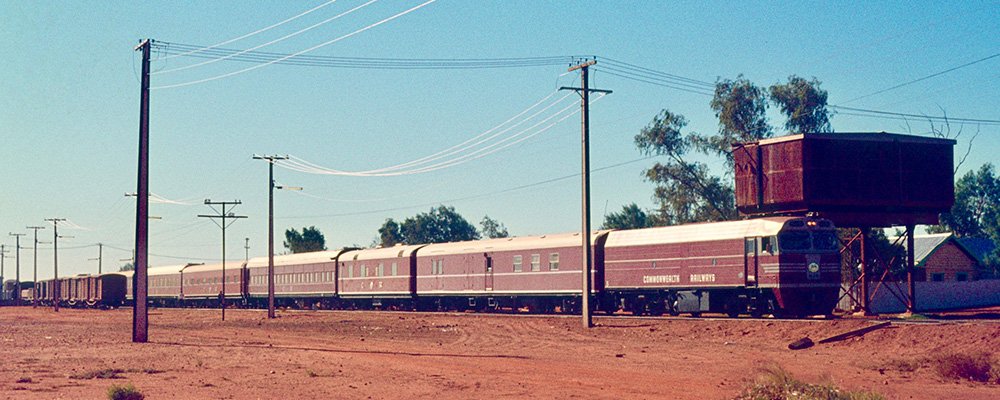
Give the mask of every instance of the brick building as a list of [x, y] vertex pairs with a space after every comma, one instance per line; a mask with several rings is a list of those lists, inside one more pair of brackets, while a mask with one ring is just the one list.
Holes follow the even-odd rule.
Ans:
[[952, 233], [943, 233], [941, 234], [919, 235], [914, 236], [914, 245], [915, 265], [917, 269], [917, 279], [928, 281], [965, 281], [978, 280], [980, 276], [980, 262], [976, 255], [956, 238]]

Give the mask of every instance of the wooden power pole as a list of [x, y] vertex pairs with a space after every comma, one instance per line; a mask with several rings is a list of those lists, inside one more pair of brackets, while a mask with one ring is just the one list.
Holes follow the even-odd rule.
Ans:
[[149, 188], [148, 184], [149, 170], [149, 120], [150, 56], [153, 40], [145, 39], [134, 49], [142, 52], [141, 75], [138, 162], [136, 220], [133, 286], [133, 295], [134, 301], [132, 338], [133, 342], [144, 343], [148, 341], [148, 307], [147, 299], [148, 283], [147, 278], [148, 256], [148, 208]]
[[591, 92], [610, 94], [611, 90], [590, 89], [588, 81], [588, 68], [596, 64], [596, 60], [589, 60], [571, 67], [567, 71], [581, 70], [581, 88], [567, 87], [561, 87], [560, 90], [575, 90], [581, 95], [581, 148], [582, 186], [581, 195], [582, 199], [581, 234], [583, 242], [582, 251], [583, 255], [582, 274], [582, 302], [581, 307], [584, 328], [592, 328], [593, 324], [590, 305], [591, 295], [592, 263], [590, 209], [589, 144], [589, 96]]

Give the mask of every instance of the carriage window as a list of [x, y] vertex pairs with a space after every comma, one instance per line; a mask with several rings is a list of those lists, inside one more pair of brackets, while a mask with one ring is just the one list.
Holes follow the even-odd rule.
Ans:
[[809, 231], [787, 231], [779, 234], [779, 245], [782, 250], [807, 250], [811, 247]]
[[516, 272], [521, 272], [522, 270], [522, 256], [520, 255], [517, 255], [513, 256], [513, 271]]
[[557, 253], [550, 253], [549, 262], [549, 268], [550, 270], [555, 271], [559, 269], [559, 254]]
[[538, 254], [534, 254], [532, 255], [531, 266], [531, 271], [540, 271], [540, 255]]
[[776, 245], [777, 238], [772, 236], [766, 237], [761, 237], [761, 251], [767, 253], [771, 254], [775, 254], [777, 246]]
[[393, 262], [391, 265], [391, 274], [392, 276], [396, 276], [398, 273], [398, 268], [397, 263]]
[[360, 268], [361, 268], [361, 276], [363, 277], [367, 277], [368, 275], [368, 270], [366, 265], [364, 264], [362, 264]]
[[834, 232], [820, 231], [812, 232], [813, 239], [812, 240], [814, 248], [818, 250], [838, 250], [839, 246], [839, 242]]
[[384, 276], [384, 263], [379, 263], [378, 266], [377, 272], [377, 276]]

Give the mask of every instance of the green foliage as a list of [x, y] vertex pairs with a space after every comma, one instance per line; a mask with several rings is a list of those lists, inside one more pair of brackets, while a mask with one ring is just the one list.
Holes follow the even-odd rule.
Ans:
[[388, 219], [379, 230], [380, 237], [383, 247], [391, 246], [397, 243], [410, 244], [440, 243], [479, 239], [480, 236], [475, 227], [455, 211], [454, 207], [441, 205], [428, 211], [406, 219], [398, 225], [392, 219]]
[[293, 253], [300, 253], [326, 250], [324, 235], [313, 225], [307, 228], [303, 228], [301, 233], [293, 228], [285, 230], [286, 239], [283, 243], [285, 248], [289, 249]]
[[647, 228], [653, 226], [653, 219], [646, 214], [643, 210], [639, 208], [637, 204], [633, 203], [622, 207], [624, 208], [619, 212], [614, 212], [605, 216], [605, 220], [600, 229], [634, 229]]
[[699, 221], [710, 221], [729, 220], [737, 217], [732, 185], [715, 176], [711, 176], [705, 164], [686, 159], [688, 151], [694, 147], [699, 141], [696, 134], [684, 136], [681, 131], [688, 123], [683, 116], [664, 110], [634, 138], [637, 147], [645, 154], [667, 156], [663, 162], [658, 162], [645, 172], [647, 180], [657, 185], [653, 198], [658, 204], [655, 225], [671, 225]]
[[378, 230], [380, 242], [382, 247], [391, 247], [405, 242], [400, 231], [400, 226], [393, 219], [389, 218], [384, 223]]
[[[738, 218], [732, 180], [713, 175], [706, 164], [690, 160], [689, 152], [695, 151], [724, 158], [726, 167], [725, 177], [731, 176], [733, 165], [731, 147], [734, 143], [758, 141], [772, 136], [773, 130], [767, 121], [766, 112], [769, 105], [767, 91], [739, 75], [735, 80], [719, 78], [710, 106], [719, 122], [718, 132], [711, 136], [694, 133], [682, 133], [688, 122], [683, 116], [664, 110], [635, 137], [636, 146], [646, 155], [665, 156], [665, 161], [659, 162], [645, 172], [646, 179], [657, 185], [653, 197], [659, 206], [653, 218], [652, 225], [669, 225], [685, 223], [730, 220]], [[832, 132], [829, 120], [830, 114], [826, 107], [827, 93], [819, 88], [820, 82], [814, 77], [811, 81], [792, 75], [786, 84], [775, 84], [770, 87], [770, 99], [787, 116], [785, 127], [796, 132]]]
[[821, 82], [815, 78], [809, 81], [795, 75], [790, 75], [786, 84], [775, 84], [769, 88], [771, 101], [780, 108], [781, 112], [786, 115], [785, 128], [792, 133], [810, 133], [833, 132], [829, 120], [830, 114], [826, 107], [827, 103], [827, 92], [819, 88]]
[[501, 223], [491, 218], [486, 215], [480, 222], [482, 236], [488, 238], [503, 238], [510, 237], [506, 227]]
[[843, 390], [831, 385], [821, 385], [805, 383], [796, 379], [789, 373], [779, 367], [773, 366], [764, 371], [761, 378], [753, 385], [744, 389], [735, 399], [740, 400], [771, 400], [788, 399], [811, 400], [880, 400], [885, 398], [877, 393], [863, 391], [855, 392]]
[[121, 385], [113, 385], [107, 390], [108, 400], [144, 400], [144, 395], [131, 384]]
[[119, 272], [129, 271], [133, 271], [135, 268], [133, 263], [127, 263], [125, 264], [119, 268]]
[[695, 143], [699, 149], [708, 154], [715, 154], [725, 157], [727, 161], [726, 165], [731, 168], [733, 164], [733, 157], [731, 153], [731, 147], [732, 143], [756, 141], [772, 136], [772, 130], [767, 122], [766, 113], [768, 106], [765, 90], [739, 75], [736, 80], [720, 79], [716, 82], [715, 94], [709, 105], [719, 120], [719, 127], [718, 134], [710, 137], [695, 137]]
[[[940, 225], [935, 226], [928, 229], [931, 233], [953, 231], [957, 237], [987, 238], [996, 243], [1000, 243], [1000, 179], [997, 175], [994, 166], [990, 163], [986, 163], [977, 171], [970, 171], [960, 178], [955, 185], [955, 202], [950, 212], [940, 215]], [[1000, 269], [1000, 247], [997, 247], [992, 254], [988, 255], [985, 261], [987, 265], [995, 270]]]

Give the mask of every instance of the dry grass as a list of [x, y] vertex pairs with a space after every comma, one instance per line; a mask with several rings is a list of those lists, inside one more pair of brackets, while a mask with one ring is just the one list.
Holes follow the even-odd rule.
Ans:
[[69, 378], [72, 379], [120, 379], [124, 377], [118, 374], [126, 372], [121, 369], [110, 369], [96, 370], [83, 372], [78, 374], [70, 375]]
[[765, 369], [757, 382], [746, 388], [739, 394], [736, 400], [781, 400], [786, 399], [809, 400], [884, 400], [883, 396], [877, 393], [860, 391], [854, 392], [842, 390], [832, 385], [821, 385], [805, 383], [796, 379], [788, 372], [777, 366], [772, 366]]
[[935, 371], [942, 377], [949, 379], [967, 380], [975, 382], [1000, 384], [1000, 365], [987, 353], [982, 352], [973, 354], [953, 353], [949, 353], [940, 355], [931, 360], [934, 366]]

